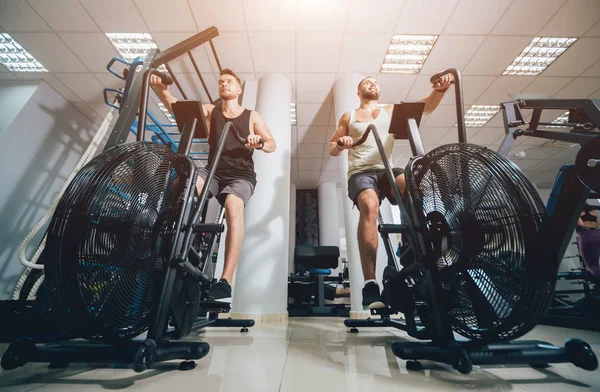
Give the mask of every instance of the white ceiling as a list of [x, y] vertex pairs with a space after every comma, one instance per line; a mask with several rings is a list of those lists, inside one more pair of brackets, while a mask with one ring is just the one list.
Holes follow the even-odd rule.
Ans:
[[[117, 53], [103, 33], [150, 32], [160, 48], [164, 49], [210, 26], [217, 26], [221, 35], [214, 41], [222, 66], [234, 69], [245, 79], [257, 79], [266, 73], [280, 72], [293, 82], [298, 124], [292, 127], [292, 179], [300, 187], [313, 187], [321, 181], [338, 180], [338, 161], [328, 156], [325, 145], [335, 128], [331, 87], [340, 73], [359, 72], [378, 76], [381, 86], [381, 103], [390, 103], [423, 98], [430, 92], [429, 76], [441, 69], [452, 67], [460, 69], [464, 76], [465, 111], [472, 104], [496, 104], [510, 99], [508, 93], [536, 93], [553, 95], [559, 98], [600, 98], [600, 0], [496, 0], [492, 2], [477, 0], [169, 0], [0, 0], [0, 30], [8, 32], [43, 64], [51, 73], [10, 73], [0, 65], [0, 80], [43, 79], [98, 124], [108, 110], [102, 99], [103, 87], [120, 87], [121, 82], [106, 71], [105, 65]], [[581, 38], [539, 77], [501, 76], [502, 72], [531, 39], [536, 35], [576, 37]], [[378, 73], [392, 34], [440, 34], [419, 75]], [[543, 146], [543, 140], [519, 138], [513, 151], [526, 151], [526, 158], [514, 160], [534, 182], [552, 181], [557, 168], [574, 157], [576, 150]], [[454, 98], [451, 88], [438, 109], [422, 122], [422, 135], [426, 149], [456, 141]], [[502, 118], [498, 114], [484, 128], [468, 129], [468, 141], [498, 148], [504, 135]], [[188, 58], [171, 65], [187, 93], [206, 99]], [[197, 48], [193, 55], [212, 93], [216, 97], [217, 66], [208, 48]], [[405, 142], [398, 142], [394, 154], [396, 164], [404, 165], [411, 153]], [[160, 120], [166, 120], [159, 110], [153, 112]]]

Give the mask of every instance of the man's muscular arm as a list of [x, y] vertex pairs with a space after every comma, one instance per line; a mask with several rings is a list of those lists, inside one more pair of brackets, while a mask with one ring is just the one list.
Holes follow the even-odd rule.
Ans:
[[261, 115], [255, 111], [251, 111], [251, 119], [253, 134], [249, 135], [248, 142], [246, 145], [247, 148], [260, 148], [259, 138], [262, 138], [264, 144], [261, 149], [261, 150], [267, 153], [275, 152], [276, 148], [276, 143], [265, 121]]
[[[348, 149], [352, 147], [353, 142], [352, 138], [348, 136], [348, 126], [350, 117], [350, 113], [346, 111], [342, 116], [339, 121], [338, 127], [332, 136], [328, 144], [330, 156], [339, 156], [344, 149]], [[343, 143], [343, 147], [338, 146], [336, 142], [341, 139]]]

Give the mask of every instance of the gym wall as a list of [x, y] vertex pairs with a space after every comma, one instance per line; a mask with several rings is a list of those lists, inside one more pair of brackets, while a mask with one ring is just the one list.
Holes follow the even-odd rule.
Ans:
[[0, 139], [5, 132], [14, 120], [24, 106], [38, 88], [39, 82], [24, 82], [0, 81], [0, 101], [2, 109], [0, 119]]
[[[2, 182], [0, 189], [0, 299], [11, 299], [13, 289], [24, 268], [18, 261], [18, 248], [23, 240], [46, 212], [54, 199], [90, 142], [98, 127], [46, 83], [42, 81], [33, 86], [28, 83], [16, 84], [0, 89], [0, 107], [2, 107], [2, 121], [6, 122], [4, 107], [12, 107], [12, 111], [16, 111], [11, 122], [0, 137], [0, 178]], [[31, 242], [26, 254], [29, 259], [37, 247], [45, 230], [45, 226]], [[14, 101], [24, 102], [19, 108]], [[30, 92], [28, 99], [23, 98]]]

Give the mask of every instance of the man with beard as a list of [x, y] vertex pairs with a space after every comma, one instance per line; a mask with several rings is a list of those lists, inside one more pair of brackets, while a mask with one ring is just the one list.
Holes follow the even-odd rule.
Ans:
[[[275, 151], [276, 144], [262, 116], [256, 111], [243, 108], [238, 102], [238, 97], [242, 93], [241, 82], [238, 76], [230, 69], [222, 69], [219, 78], [219, 95], [222, 101], [219, 105], [203, 104], [204, 115], [209, 131], [208, 139], [209, 145], [208, 166], [198, 169], [197, 190], [199, 195], [202, 191], [220, 136], [226, 123], [231, 121], [241, 136], [247, 138], [244, 147], [232, 137], [228, 137], [211, 183], [209, 195], [216, 197], [220, 204], [225, 207], [225, 217], [228, 228], [226, 238], [224, 269], [220, 280], [210, 288], [209, 298], [221, 302], [231, 303], [231, 283], [242, 247], [244, 232], [244, 208], [254, 191], [256, 184], [256, 177], [252, 156], [255, 149], [268, 153]], [[178, 101], [169, 91], [158, 76], [152, 74], [150, 82], [167, 109], [172, 112], [172, 104]], [[263, 144], [259, 143], [262, 137]]]
[[[380, 89], [377, 80], [373, 77], [365, 77], [358, 85], [358, 96], [360, 100], [360, 107], [350, 112], [344, 113], [340, 119], [338, 127], [329, 142], [329, 151], [331, 156], [339, 156], [343, 150], [348, 149], [348, 191], [349, 197], [359, 209], [360, 213], [358, 228], [358, 243], [365, 284], [362, 290], [363, 302], [363, 309], [375, 309], [384, 307], [375, 277], [377, 248], [378, 244], [377, 223], [379, 207], [383, 197], [387, 197], [389, 201], [395, 204], [392, 190], [385, 174], [384, 165], [373, 137], [368, 137], [364, 144], [352, 148], [353, 141], [360, 139], [370, 124], [374, 124], [383, 143], [387, 160], [391, 158], [395, 138], [389, 131], [393, 105], [388, 105], [382, 110], [378, 105]], [[434, 85], [432, 93], [421, 101], [425, 103], [424, 114], [430, 114], [439, 104], [452, 81], [452, 75], [447, 75]], [[402, 196], [405, 188], [404, 170], [400, 168], [393, 168], [393, 175]], [[342, 145], [338, 146], [338, 140]]]

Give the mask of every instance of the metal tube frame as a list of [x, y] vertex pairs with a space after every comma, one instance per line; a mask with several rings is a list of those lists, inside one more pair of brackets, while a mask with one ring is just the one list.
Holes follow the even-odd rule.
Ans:
[[140, 79], [140, 75], [142, 75], [151, 67], [151, 60], [155, 52], [151, 51], [147, 56], [141, 67], [141, 72], [139, 75], [136, 71], [131, 83], [131, 87], [126, 100], [122, 102], [119, 116], [105, 146], [104, 151], [119, 144], [125, 143], [130, 132], [131, 127], [136, 119], [139, 108], [139, 103], [141, 98], [142, 86], [143, 83]]
[[145, 133], [147, 118], [147, 112], [149, 93], [149, 80], [152, 75], [156, 75], [160, 73], [157, 69], [149, 68], [143, 72], [140, 96], [139, 99], [139, 115], [137, 131], [136, 140], [139, 141], [145, 141]]
[[[540, 123], [541, 114], [544, 109], [553, 110], [558, 110], [583, 109], [596, 126], [600, 126], [600, 100], [590, 99], [550, 99], [546, 100], [521, 100], [501, 103], [506, 135], [502, 144], [498, 151], [502, 155], [507, 157], [514, 144], [515, 139], [520, 136], [527, 136], [552, 140], [557, 140], [580, 144], [584, 144], [592, 140], [597, 134], [589, 132], [561, 132], [538, 129], [538, 126], [546, 123]], [[521, 109], [532, 109], [533, 113], [527, 129], [523, 130], [518, 127], [526, 125]]]
[[164, 65], [171, 76], [178, 89], [182, 95], [183, 99], [186, 99], [187, 101], [187, 96], [181, 85], [178, 80], [168, 63], [165, 63]]
[[187, 52], [188, 55], [199, 78], [204, 89], [207, 94], [209, 100], [212, 105], [213, 101], [207, 86], [201, 74], [198, 66], [196, 62], [191, 53], [192, 52]]
[[461, 74], [457, 69], [453, 68], [449, 68], [434, 75], [430, 79], [430, 83], [435, 84], [442, 77], [448, 74], [452, 74], [454, 78], [455, 90], [455, 96], [457, 119], [458, 133], [459, 139], [459, 143], [467, 143], [466, 130], [464, 116], [463, 98], [462, 83], [462, 78]]

